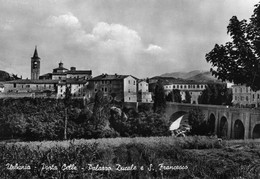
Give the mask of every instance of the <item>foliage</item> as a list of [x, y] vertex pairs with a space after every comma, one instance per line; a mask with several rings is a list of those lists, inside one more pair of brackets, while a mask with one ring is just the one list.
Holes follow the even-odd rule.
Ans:
[[184, 103], [189, 103], [190, 105], [191, 101], [191, 95], [189, 91], [185, 91], [185, 98]]
[[111, 115], [110, 120], [109, 118], [111, 128], [115, 129], [122, 137], [127, 137], [132, 136], [130, 137], [139, 136], [166, 136], [170, 134], [169, 131], [169, 126], [168, 121], [164, 115], [156, 113], [150, 113], [140, 112], [138, 113], [132, 110], [127, 112], [127, 118], [123, 115], [119, 115], [112, 111], [111, 110]]
[[235, 16], [232, 17], [227, 28], [227, 32], [230, 34], [232, 41], [228, 42], [224, 45], [220, 45], [216, 44], [214, 48], [206, 55], [206, 61], [210, 63], [213, 67], [211, 70], [212, 74], [222, 80], [227, 80], [236, 84], [245, 84], [251, 87], [252, 90], [256, 91], [260, 89], [260, 58], [260, 29], [260, 2], [255, 7], [255, 9], [248, 23], [246, 20], [240, 20]]
[[232, 103], [232, 91], [225, 86], [227, 85], [217, 84], [208, 84], [206, 87], [206, 88], [199, 97], [198, 102], [199, 100], [199, 104], [204, 104], [221, 105], [231, 105]]
[[197, 108], [195, 109], [191, 109], [193, 110], [189, 111], [188, 117], [189, 125], [191, 125], [192, 129], [191, 127], [191, 134], [194, 135], [207, 135], [209, 131], [208, 130], [208, 126], [206, 122], [205, 117], [201, 110]]
[[89, 123], [89, 128], [92, 132], [92, 136], [95, 138], [101, 137], [100, 136], [102, 132], [105, 128], [108, 123], [110, 108], [111, 104], [110, 106], [108, 99], [104, 96], [103, 92], [99, 90], [96, 94], [95, 97], [93, 111], [93, 113]]
[[182, 98], [180, 92], [180, 90], [176, 89], [174, 89], [167, 95], [166, 100], [170, 102], [174, 102], [181, 103], [182, 102]]
[[[0, 136], [1, 139], [16, 139], [18, 138], [26, 140], [52, 140], [63, 139], [64, 133], [64, 119], [65, 115], [64, 110], [65, 104], [64, 100], [60, 99], [59, 100], [53, 99], [24, 98], [22, 99], [1, 99], [0, 102], [0, 125], [1, 129]], [[71, 102], [71, 107], [68, 113], [68, 129], [67, 134], [69, 138], [80, 138], [85, 137], [87, 133], [85, 129], [88, 122], [86, 122], [90, 120], [91, 112], [87, 107], [84, 107], [82, 100], [73, 99]]]
[[159, 113], [163, 113], [165, 109], [166, 105], [166, 103], [164, 89], [161, 79], [160, 81], [159, 79], [155, 87], [154, 92], [154, 103], [153, 108], [154, 112]]
[[[48, 141], [39, 143], [18, 143], [0, 144], [0, 159], [2, 159], [0, 165], [0, 178], [112, 178], [207, 178], [256, 178], [260, 169], [259, 157], [260, 155], [259, 149], [246, 149], [238, 150], [226, 147], [220, 145], [217, 138], [213, 138], [202, 136], [194, 136], [185, 138], [163, 137], [137, 138], [121, 138], [93, 140], [82, 140], [54, 142], [50, 146]], [[13, 165], [18, 164], [21, 166], [30, 166], [31, 170], [8, 170], [6, 165], [8, 163]], [[179, 170], [172, 169], [166, 170], [160, 170], [160, 164], [167, 166], [187, 166], [189, 169]], [[137, 169], [128, 171], [120, 171], [116, 170], [116, 165], [127, 166], [135, 165]], [[90, 165], [102, 167], [110, 167], [111, 171], [103, 171], [91, 169]], [[57, 167], [57, 170], [48, 170], [47, 166]], [[68, 167], [64, 170], [65, 167], [70, 165], [75, 167]], [[142, 165], [145, 170], [140, 170]], [[151, 165], [153, 170], [148, 170]]]

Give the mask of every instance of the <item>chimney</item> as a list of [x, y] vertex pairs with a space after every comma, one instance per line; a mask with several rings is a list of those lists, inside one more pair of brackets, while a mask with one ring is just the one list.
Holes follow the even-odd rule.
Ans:
[[76, 67], [71, 67], [71, 71], [76, 71]]

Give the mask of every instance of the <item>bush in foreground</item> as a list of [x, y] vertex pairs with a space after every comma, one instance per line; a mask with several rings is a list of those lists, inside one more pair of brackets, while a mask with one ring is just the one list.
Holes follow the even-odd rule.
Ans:
[[[166, 137], [154, 137], [152, 138], [122, 138], [108, 139], [53, 142], [51, 146], [48, 142], [42, 142], [40, 146], [36, 142], [30, 143], [0, 144], [0, 178], [150, 178], [226, 178], [238, 177], [249, 178], [256, 177], [259, 167], [260, 153], [257, 149], [237, 150], [223, 148], [217, 149], [222, 145], [216, 145], [217, 138], [199, 137], [180, 138]], [[13, 168], [18, 168], [24, 166], [24, 170], [10, 170]], [[197, 150], [203, 148], [205, 150]]]

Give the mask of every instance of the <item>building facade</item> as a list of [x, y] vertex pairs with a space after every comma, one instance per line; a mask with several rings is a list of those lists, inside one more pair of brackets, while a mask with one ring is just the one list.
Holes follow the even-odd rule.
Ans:
[[244, 85], [233, 85], [232, 88], [233, 99], [232, 100], [233, 105], [237, 106], [246, 107], [259, 107], [260, 105], [260, 91], [256, 91], [256, 92], [251, 90], [251, 88]]
[[150, 103], [153, 101], [152, 98], [152, 94], [153, 93], [149, 92], [149, 86], [148, 82], [145, 81], [147, 80], [140, 80], [138, 83], [138, 94], [137, 98], [138, 97], [137, 101], [139, 102]]
[[90, 70], [76, 70], [76, 67], [71, 67], [70, 70], [64, 67], [62, 62], [60, 62], [57, 68], [54, 68], [52, 73], [48, 73], [41, 76], [40, 75], [40, 79], [45, 79], [60, 80], [64, 80], [70, 78], [78, 79], [82, 79], [87, 80], [92, 78], [92, 71]]
[[200, 95], [201, 95], [203, 90], [205, 90], [207, 85], [206, 83], [192, 82], [187, 81], [186, 83], [182, 81], [177, 81], [176, 79], [176, 82], [170, 83], [164, 85], [165, 94], [167, 95], [174, 89], [180, 90], [180, 92], [182, 100], [185, 100], [186, 98], [186, 92], [187, 90], [190, 94], [191, 98], [191, 103], [196, 104], [198, 104], [198, 99]]
[[40, 59], [38, 55], [37, 48], [36, 46], [33, 57], [31, 59], [31, 79], [24, 79], [9, 81], [2, 82], [0, 85], [0, 97], [44, 97], [61, 98], [65, 97], [65, 93], [67, 86], [71, 92], [72, 97], [78, 97], [82, 98], [89, 97], [90, 93], [88, 89], [88, 79], [92, 78], [92, 70], [77, 70], [74, 66], [69, 70], [63, 67], [63, 63], [61, 61], [58, 67], [53, 69], [53, 72], [40, 76]]
[[190, 92], [189, 93], [191, 97], [191, 103], [194, 104], [198, 104], [199, 97], [209, 84], [220, 84], [224, 86], [228, 86], [227, 85], [226, 83], [214, 82], [199, 82], [191, 80], [187, 80], [171, 77], [163, 77], [157, 76], [150, 79], [149, 78], [149, 83], [150, 89], [154, 89], [155, 86], [158, 80], [162, 80], [161, 81], [164, 87], [165, 93], [165, 95], [167, 95], [175, 89], [180, 91], [180, 96], [181, 94], [182, 101], [186, 99], [186, 92]]
[[105, 97], [106, 96], [117, 101], [128, 102], [137, 102], [137, 79], [134, 77], [130, 75], [119, 75], [117, 74], [113, 75], [103, 74], [89, 80], [90, 85], [92, 88], [93, 92], [92, 96], [93, 95], [99, 91], [99, 90], [103, 92]]

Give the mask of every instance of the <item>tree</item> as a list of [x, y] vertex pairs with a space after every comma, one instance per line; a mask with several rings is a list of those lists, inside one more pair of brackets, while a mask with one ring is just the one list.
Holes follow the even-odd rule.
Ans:
[[247, 86], [251, 87], [252, 90], [256, 91], [260, 89], [260, 31], [260, 2], [255, 6], [256, 7], [252, 16], [251, 17], [249, 23], [245, 20], [240, 20], [235, 16], [231, 17], [227, 30], [228, 34], [230, 34], [232, 41], [228, 42], [224, 45], [220, 45], [216, 44], [214, 48], [206, 55], [206, 61], [212, 64], [211, 73], [219, 79], [224, 81], [227, 80], [236, 84], [244, 84]]
[[196, 135], [204, 135], [208, 134], [208, 127], [206, 121], [204, 120], [205, 118], [205, 116], [202, 111], [198, 108], [194, 109], [191, 109], [193, 110], [189, 111], [188, 117], [189, 125], [191, 125], [191, 134]]
[[191, 96], [189, 92], [190, 91], [185, 91], [185, 99], [184, 103], [191, 103]]
[[102, 132], [107, 125], [109, 121], [110, 111], [110, 105], [107, 98], [104, 96], [103, 92], [99, 90], [96, 94], [95, 97], [93, 109], [93, 113], [90, 122], [90, 129], [92, 132], [91, 136], [95, 138], [98, 138], [102, 133]]
[[221, 105], [231, 105], [232, 99], [232, 94], [230, 90], [225, 86], [227, 85], [217, 84], [208, 84], [205, 90], [203, 90], [201, 96], [199, 96], [199, 104], [204, 104]]
[[155, 87], [154, 94], [154, 101], [153, 108], [154, 112], [158, 113], [162, 113], [164, 110], [166, 106], [166, 101], [165, 97], [164, 88], [161, 80], [158, 80], [158, 81]]
[[69, 86], [66, 87], [64, 102], [65, 106], [65, 112], [64, 127], [64, 140], [67, 140], [67, 132], [68, 116], [68, 109], [72, 108], [71, 107], [70, 104], [71, 106], [71, 95], [72, 97], [71, 91]]
[[177, 89], [173, 89], [166, 97], [166, 101], [173, 102], [181, 103], [182, 102], [181, 93], [180, 95], [180, 90]]
[[173, 101], [179, 103], [183, 102], [182, 101], [182, 98], [180, 92], [181, 91], [177, 89], [173, 89], [172, 91], [173, 95]]

